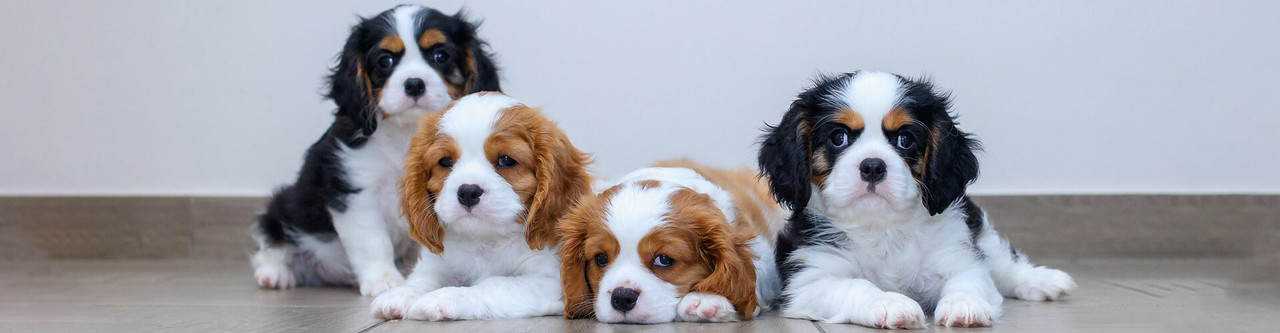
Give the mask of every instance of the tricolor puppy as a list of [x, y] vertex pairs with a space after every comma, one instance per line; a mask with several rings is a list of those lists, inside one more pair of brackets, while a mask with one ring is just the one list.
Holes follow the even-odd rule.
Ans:
[[260, 248], [251, 258], [258, 285], [269, 288], [288, 288], [297, 285], [358, 285], [361, 295], [375, 295], [401, 284], [404, 279], [395, 264], [397, 258], [412, 254], [412, 242], [408, 240], [406, 223], [399, 216], [397, 182], [403, 166], [403, 158], [419, 118], [428, 111], [443, 109], [455, 99], [474, 91], [499, 91], [498, 75], [472, 25], [459, 15], [449, 16], [422, 6], [402, 5], [365, 20], [354, 26], [329, 80], [329, 97], [338, 105], [334, 121], [321, 138], [309, 148], [296, 183], [278, 190], [264, 212], [253, 225], [253, 234]]
[[759, 155], [759, 167], [768, 176], [774, 197], [795, 211], [778, 241], [777, 256], [784, 287], [781, 309], [783, 316], [885, 328], [920, 328], [926, 324], [925, 314], [932, 313], [936, 324], [947, 326], [989, 326], [1001, 316], [1002, 295], [1029, 300], [1055, 300], [1077, 287], [1070, 276], [1059, 270], [1033, 265], [994, 230], [983, 211], [965, 195], [966, 188], [978, 175], [978, 164], [974, 151], [980, 144], [958, 128], [946, 94], [937, 92], [930, 83], [881, 72], [856, 72], [817, 79], [816, 86], [800, 94], [780, 123], [767, 131]]
[[584, 318], [594, 316], [600, 321], [614, 323], [661, 323], [675, 320], [723, 322], [750, 319], [760, 307], [769, 305], [780, 287], [772, 257], [771, 238], [781, 227], [784, 215], [780, 206], [769, 198], [767, 186], [750, 170], [733, 171], [712, 169], [681, 160], [633, 172], [623, 177], [621, 182], [597, 195], [586, 199], [559, 223], [561, 274], [567, 318]]
[[425, 248], [406, 283], [374, 299], [371, 312], [377, 317], [428, 320], [489, 319], [555, 315], [562, 311], [557, 266], [555, 224], [580, 197], [590, 195], [590, 182], [586, 169], [589, 158], [573, 146], [561, 130], [535, 110], [503, 94], [482, 92], [461, 98], [447, 111], [430, 113], [422, 119], [405, 158], [400, 207], [409, 222], [410, 235]]

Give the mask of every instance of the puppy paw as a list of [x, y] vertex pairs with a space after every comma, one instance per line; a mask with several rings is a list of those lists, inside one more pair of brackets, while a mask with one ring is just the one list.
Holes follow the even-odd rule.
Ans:
[[695, 292], [690, 292], [681, 299], [677, 306], [677, 315], [681, 321], [690, 322], [730, 322], [739, 320], [733, 306], [727, 298], [718, 295]]
[[260, 266], [255, 269], [255, 278], [259, 287], [263, 288], [278, 289], [288, 289], [296, 286], [296, 280], [293, 274], [289, 268], [283, 265], [268, 264]]
[[446, 287], [425, 294], [420, 297], [410, 306], [405, 318], [415, 320], [436, 321], [476, 319], [479, 314], [472, 302], [465, 294], [464, 289], [457, 287]]
[[404, 283], [404, 277], [397, 271], [392, 270], [386, 272], [370, 274], [370, 277], [360, 279], [359, 284], [360, 293], [364, 296], [377, 296], [387, 291], [400, 286]]
[[939, 302], [934, 313], [935, 321], [937, 325], [949, 327], [990, 327], [996, 318], [996, 312], [992, 305], [981, 299], [966, 293], [956, 293], [944, 296]]
[[1057, 300], [1075, 290], [1077, 286], [1072, 277], [1063, 271], [1042, 266], [1031, 269], [1015, 280], [1014, 293], [1016, 297], [1023, 300], [1036, 301], [1052, 301]]
[[864, 324], [871, 327], [891, 329], [901, 328], [912, 329], [921, 329], [926, 327], [926, 318], [922, 309], [916, 301], [900, 293], [887, 292], [873, 300], [870, 304], [868, 316], [870, 320], [865, 321]]
[[406, 314], [414, 303], [423, 293], [413, 288], [406, 286], [401, 286], [387, 291], [378, 296], [372, 301], [370, 311], [373, 316], [380, 319], [399, 319], [404, 318]]

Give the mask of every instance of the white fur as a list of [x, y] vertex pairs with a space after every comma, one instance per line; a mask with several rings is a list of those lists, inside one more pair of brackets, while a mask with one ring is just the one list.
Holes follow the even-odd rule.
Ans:
[[[530, 250], [525, 240], [523, 218], [526, 210], [511, 186], [501, 178], [485, 155], [482, 145], [492, 132], [492, 126], [500, 111], [520, 103], [506, 96], [492, 94], [481, 96], [473, 94], [462, 98], [442, 118], [439, 124], [442, 135], [448, 135], [459, 147], [459, 156], [444, 183], [444, 187], [433, 207], [445, 232], [442, 254], [437, 255], [424, 250], [405, 284], [376, 298], [371, 305], [371, 311], [376, 317], [427, 320], [491, 319], [557, 315], [564, 309], [560, 297], [559, 266], [556, 249]], [[456, 191], [462, 184], [476, 184], [484, 190], [479, 203], [468, 213], [458, 201]]]
[[[419, 26], [414, 18], [424, 7], [417, 5], [402, 5], [395, 8], [391, 16], [397, 34], [405, 46], [404, 53], [396, 63], [393, 72], [386, 82], [378, 105], [389, 114], [394, 114], [401, 110], [409, 109], [415, 106], [422, 107], [431, 110], [437, 110], [446, 107], [452, 100], [448, 93], [447, 85], [442, 76], [428, 64], [418, 45], [418, 35], [422, 32], [417, 30]], [[426, 86], [425, 94], [417, 100], [405, 94], [404, 83], [411, 78], [417, 78], [423, 80]]]

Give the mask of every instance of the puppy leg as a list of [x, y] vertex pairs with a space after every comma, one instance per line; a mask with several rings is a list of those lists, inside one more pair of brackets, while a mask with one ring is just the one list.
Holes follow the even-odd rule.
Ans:
[[255, 279], [259, 287], [263, 288], [278, 289], [287, 289], [295, 287], [297, 282], [294, 274], [290, 268], [289, 260], [294, 250], [291, 245], [281, 245], [261, 248], [255, 253], [250, 258], [254, 271]]
[[407, 319], [436, 321], [447, 320], [497, 319], [544, 316], [561, 314], [564, 306], [561, 297], [559, 281], [555, 275], [525, 275], [523, 276], [498, 276], [486, 278], [469, 287], [445, 287], [428, 293], [419, 298], [410, 308]]
[[351, 196], [348, 208], [344, 213], [330, 210], [335, 228], [358, 280], [360, 294], [367, 296], [375, 296], [404, 283], [404, 278], [395, 266], [395, 253], [389, 233], [375, 202], [368, 190]]
[[971, 268], [954, 275], [944, 283], [941, 293], [941, 297], [934, 312], [934, 320], [937, 325], [952, 327], [967, 327], [990, 326], [1000, 317], [1002, 298], [998, 292], [987, 271], [979, 266]]
[[978, 239], [978, 247], [984, 254], [992, 277], [1000, 293], [1006, 297], [1014, 297], [1025, 300], [1038, 301], [1051, 301], [1059, 299], [1071, 293], [1077, 286], [1071, 276], [1060, 270], [1047, 267], [1033, 265], [1025, 255], [1014, 250], [1007, 240], [999, 235], [984, 216], [984, 227]]
[[382, 319], [397, 319], [404, 318], [413, 304], [425, 293], [438, 289], [442, 286], [443, 262], [442, 258], [438, 255], [431, 253], [423, 248], [416, 264], [403, 285], [391, 289], [375, 298], [371, 305], [371, 313], [374, 317]]
[[849, 323], [878, 328], [924, 328], [927, 322], [923, 310], [916, 301], [902, 294], [882, 291], [871, 282], [865, 279], [842, 276], [834, 272], [812, 267], [806, 267], [794, 274], [789, 280], [783, 294], [787, 300], [781, 313], [786, 317], [815, 320], [831, 323]]

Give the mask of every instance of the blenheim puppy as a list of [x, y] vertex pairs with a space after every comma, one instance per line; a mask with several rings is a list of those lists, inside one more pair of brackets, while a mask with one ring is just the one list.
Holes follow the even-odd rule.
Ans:
[[278, 190], [252, 228], [260, 249], [251, 257], [258, 285], [269, 288], [288, 288], [297, 285], [356, 285], [362, 295], [376, 295], [404, 282], [395, 264], [397, 258], [411, 254], [413, 247], [407, 236], [407, 228], [396, 207], [398, 195], [396, 188], [407, 146], [420, 116], [428, 111], [443, 109], [455, 99], [470, 92], [499, 90], [497, 73], [475, 32], [476, 26], [457, 15], [449, 16], [422, 6], [402, 5], [360, 22], [352, 30], [336, 66], [329, 77], [330, 97], [338, 106], [332, 126], [308, 150], [296, 183]]
[[925, 314], [932, 313], [936, 324], [947, 326], [989, 326], [1001, 315], [1002, 295], [1029, 300], [1055, 300], [1077, 287], [1070, 276], [1059, 270], [1033, 265], [994, 230], [982, 209], [967, 197], [964, 190], [978, 175], [978, 163], [974, 153], [980, 143], [957, 128], [946, 94], [936, 92], [930, 83], [881, 72], [858, 72], [818, 79], [816, 86], [800, 94], [782, 120], [764, 136], [758, 162], [776, 198], [795, 211], [778, 241], [777, 256], [784, 285], [781, 312], [788, 317], [888, 328], [920, 328], [926, 324]]
[[555, 223], [579, 198], [590, 195], [590, 182], [586, 169], [589, 157], [576, 149], [554, 123], [544, 118], [538, 111], [499, 93], [478, 93], [461, 98], [447, 111], [428, 114], [422, 119], [405, 158], [400, 207], [409, 222], [410, 235], [426, 248], [405, 284], [374, 299], [371, 312], [377, 317], [428, 320], [489, 319], [555, 315], [562, 311], [557, 267]]
[[785, 215], [781, 207], [769, 197], [767, 186], [750, 170], [716, 170], [680, 160], [636, 171], [624, 176], [621, 182], [597, 195], [584, 200], [559, 223], [561, 274], [566, 318], [586, 318], [594, 315], [600, 321], [614, 323], [661, 323], [675, 320], [723, 322], [750, 319], [760, 307], [768, 306], [780, 289], [770, 241], [781, 226]]

